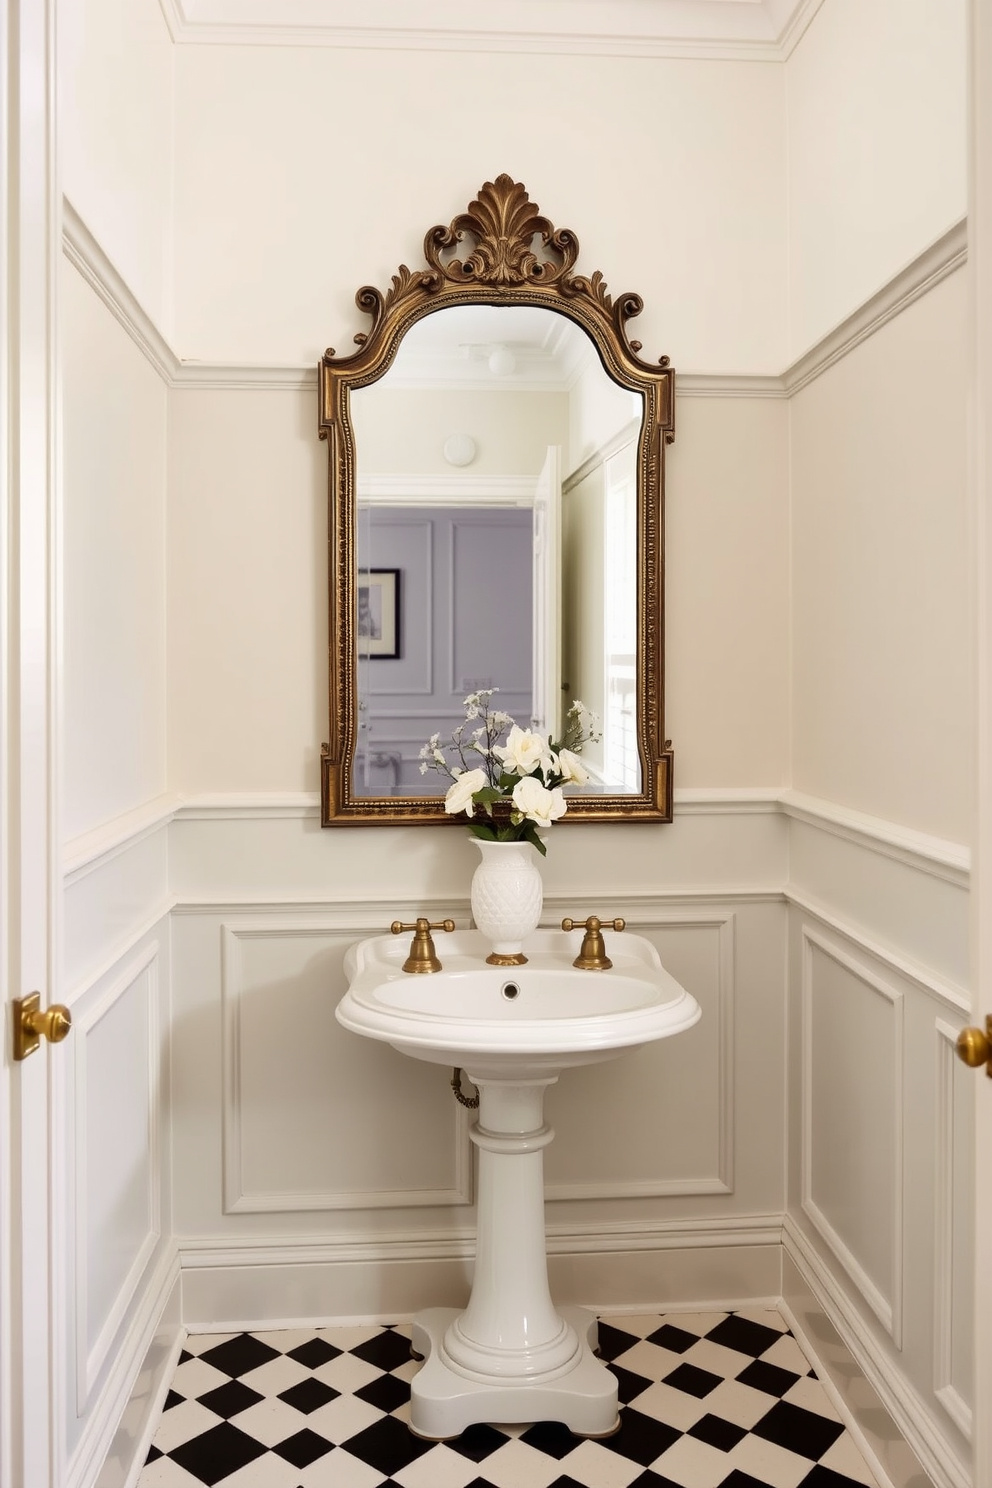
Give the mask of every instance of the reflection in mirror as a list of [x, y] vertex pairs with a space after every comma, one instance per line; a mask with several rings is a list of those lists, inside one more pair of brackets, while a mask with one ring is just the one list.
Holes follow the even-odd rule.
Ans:
[[592, 781], [575, 793], [564, 821], [672, 820], [672, 751], [664, 728], [664, 452], [674, 435], [674, 373], [664, 355], [652, 366], [627, 331], [642, 302], [633, 292], [613, 298], [601, 273], [577, 274], [578, 239], [542, 215], [521, 184], [504, 175], [485, 183], [463, 213], [426, 233], [423, 268], [399, 267], [386, 291], [365, 285], [355, 299], [372, 322], [349, 355], [326, 351], [318, 368], [320, 436], [328, 441], [329, 733], [321, 755], [321, 825], [449, 823], [435, 774], [421, 774], [419, 750], [436, 733], [444, 740], [462, 720], [468, 693], [495, 686], [499, 710], [553, 738], [574, 700], [598, 715], [603, 738], [582, 751]]
[[[636, 601], [636, 449], [644, 398], [608, 379], [590, 337], [559, 314], [539, 307], [456, 306], [424, 318], [409, 331], [384, 378], [353, 393], [351, 404], [356, 450], [358, 604], [358, 726], [352, 790], [359, 796], [438, 795], [438, 777], [420, 773], [419, 749], [434, 732], [446, 740], [464, 717], [463, 698], [479, 688], [498, 688], [497, 705], [524, 726], [558, 739], [568, 705], [579, 699], [599, 717], [603, 736], [582, 751], [592, 781], [583, 790], [622, 794], [640, 790], [635, 701]], [[399, 628], [362, 621], [382, 589], [381, 575], [401, 574]]]

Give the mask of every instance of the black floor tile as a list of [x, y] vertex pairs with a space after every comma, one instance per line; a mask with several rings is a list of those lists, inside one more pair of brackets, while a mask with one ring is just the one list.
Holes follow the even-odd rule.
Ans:
[[687, 1434], [721, 1450], [728, 1452], [748, 1434], [744, 1428], [708, 1413], [691, 1427]]
[[678, 1354], [683, 1353], [699, 1341], [698, 1335], [691, 1333], [672, 1324], [666, 1324], [648, 1336], [647, 1341]]
[[457, 1438], [448, 1442], [448, 1446], [471, 1460], [480, 1463], [506, 1443], [507, 1439], [506, 1435], [490, 1425], [480, 1423], [469, 1427]]
[[664, 1377], [664, 1383], [700, 1399], [704, 1398], [722, 1382], [722, 1377], [709, 1371], [688, 1363], [684, 1363]]
[[250, 1334], [242, 1333], [213, 1348], [206, 1350], [199, 1358], [234, 1379], [279, 1356], [278, 1351]]
[[685, 1433], [639, 1412], [633, 1407], [628, 1407], [621, 1414], [619, 1431], [601, 1441], [602, 1446], [644, 1466], [648, 1466]]
[[316, 1337], [288, 1351], [287, 1356], [307, 1368], [313, 1370], [341, 1355], [342, 1350], [334, 1346], [322, 1337]]
[[649, 1387], [654, 1381], [613, 1363], [608, 1366], [617, 1379], [618, 1383], [618, 1397], [621, 1405], [630, 1404]]
[[406, 1337], [391, 1330], [385, 1330], [350, 1351], [357, 1357], [383, 1370], [392, 1370], [409, 1361], [411, 1356], [410, 1342]]
[[304, 1429], [271, 1448], [274, 1452], [296, 1467], [302, 1469], [334, 1449], [333, 1443], [309, 1429]]
[[841, 1435], [844, 1429], [840, 1422], [781, 1400], [753, 1427], [753, 1434], [795, 1453], [817, 1461]]
[[262, 1394], [245, 1385], [239, 1380], [233, 1380], [208, 1392], [198, 1398], [202, 1404], [219, 1416], [228, 1419], [239, 1414], [265, 1398]]
[[566, 1426], [559, 1422], [542, 1422], [529, 1427], [520, 1439], [527, 1445], [535, 1448], [559, 1460], [581, 1445], [582, 1438], [577, 1436]]
[[793, 1372], [760, 1360], [755, 1360], [738, 1374], [737, 1379], [741, 1382], [767, 1394], [782, 1397], [801, 1377]]
[[416, 1436], [401, 1422], [393, 1416], [385, 1416], [346, 1442], [342, 1444], [351, 1455], [360, 1459], [384, 1474], [395, 1473], [432, 1449], [433, 1444]]
[[731, 1314], [706, 1335], [709, 1340], [720, 1345], [758, 1358], [783, 1336], [780, 1331], [747, 1319]]
[[206, 1485], [212, 1485], [264, 1454], [266, 1447], [228, 1422], [224, 1422], [169, 1452], [168, 1455], [195, 1478]]
[[279, 1393], [278, 1398], [295, 1409], [307, 1415], [339, 1397], [341, 1392], [319, 1380], [311, 1377]]
[[610, 1362], [639, 1342], [639, 1337], [625, 1332], [611, 1325], [600, 1322], [598, 1332], [598, 1342], [597, 1353], [602, 1360]]
[[385, 1373], [354, 1392], [356, 1397], [387, 1413], [392, 1412], [410, 1399], [410, 1385], [392, 1374]]

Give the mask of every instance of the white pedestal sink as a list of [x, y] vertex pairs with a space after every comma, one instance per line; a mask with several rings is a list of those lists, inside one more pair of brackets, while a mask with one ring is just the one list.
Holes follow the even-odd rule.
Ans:
[[402, 972], [409, 942], [390, 935], [363, 940], [348, 950], [345, 966], [350, 988], [336, 1010], [339, 1022], [356, 1033], [389, 1043], [403, 1054], [447, 1066], [461, 1066], [480, 1092], [480, 1107], [470, 1136], [479, 1150], [477, 1252], [471, 1298], [465, 1311], [432, 1308], [414, 1319], [413, 1346], [426, 1361], [412, 1382], [411, 1419], [414, 1432], [432, 1439], [453, 1438], [474, 1422], [561, 1421], [579, 1436], [608, 1436], [617, 1425], [617, 1382], [596, 1356], [597, 1320], [582, 1308], [555, 1309], [548, 1286], [544, 1226], [543, 1151], [555, 1134], [543, 1121], [544, 1094], [563, 1069], [616, 1057], [624, 1050], [683, 1031], [699, 1020], [699, 1004], [665, 971], [651, 942], [635, 934], [609, 935], [610, 971], [575, 970], [577, 939], [560, 931], [537, 931], [526, 940], [527, 963], [516, 968], [485, 965], [489, 942], [476, 931], [443, 935], [437, 944], [444, 970], [420, 976]]

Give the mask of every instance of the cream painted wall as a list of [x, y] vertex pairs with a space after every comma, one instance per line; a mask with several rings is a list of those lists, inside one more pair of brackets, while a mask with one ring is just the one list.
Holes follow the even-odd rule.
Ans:
[[64, 518], [64, 789], [62, 823], [65, 838], [74, 838], [162, 793], [166, 789], [165, 646], [166, 389], [136, 346], [73, 267], [63, 260], [61, 295], [62, 322]]
[[60, 148], [61, 188], [156, 325], [168, 336], [172, 330], [172, 281], [173, 47], [158, 0], [59, 0], [58, 13]]
[[971, 709], [966, 498], [966, 280], [958, 271], [792, 399], [792, 485], [793, 785], [799, 790], [958, 842], [969, 841]]
[[826, 0], [787, 62], [790, 362], [854, 310], [966, 213], [966, 0]]
[[777, 399], [680, 397], [677, 406], [677, 439], [667, 452], [666, 505], [666, 730], [674, 742], [677, 786], [783, 785], [789, 778], [789, 532], [788, 403]]
[[635, 332], [650, 360], [666, 352], [682, 370], [778, 372], [785, 361], [784, 74], [779, 66], [730, 62], [419, 52], [414, 62], [402, 52], [208, 45], [180, 47], [176, 55], [176, 342], [182, 357], [268, 363], [313, 363], [328, 343], [343, 351], [367, 321], [354, 307], [354, 293], [364, 283], [386, 288], [399, 263], [421, 264], [424, 232], [462, 211], [484, 180], [502, 171], [517, 175], [555, 225], [573, 227], [581, 242], [580, 269], [602, 269], [614, 294], [635, 289], [646, 303]]
[[319, 749], [327, 734], [327, 688], [326, 449], [317, 439], [314, 394], [181, 390], [170, 394], [168, 583], [170, 616], [168, 732], [171, 786], [182, 793], [319, 789]]

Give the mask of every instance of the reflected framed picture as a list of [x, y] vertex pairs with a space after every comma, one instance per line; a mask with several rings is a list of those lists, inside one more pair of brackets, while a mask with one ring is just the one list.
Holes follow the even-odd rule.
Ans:
[[357, 634], [359, 655], [374, 658], [398, 658], [400, 654], [400, 569], [372, 569], [359, 570], [357, 578]]

